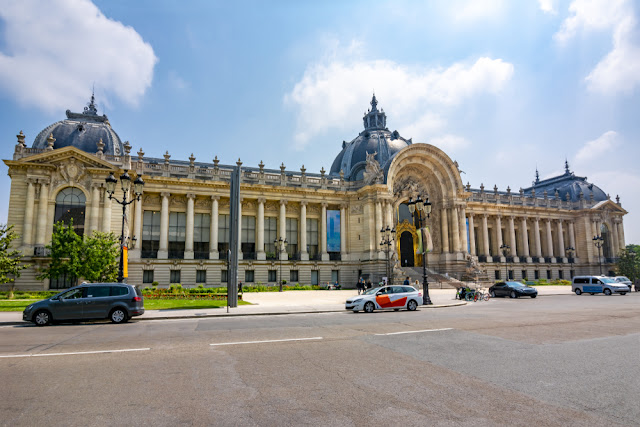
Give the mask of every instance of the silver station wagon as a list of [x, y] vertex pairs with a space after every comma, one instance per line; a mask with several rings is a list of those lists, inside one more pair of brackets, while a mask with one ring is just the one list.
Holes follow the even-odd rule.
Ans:
[[53, 323], [67, 321], [77, 321], [101, 319], [109, 319], [114, 323], [121, 323], [126, 322], [132, 317], [144, 314], [143, 296], [140, 290], [135, 286], [124, 283], [98, 283], [92, 284], [85, 283], [64, 291], [48, 299], [37, 302], [26, 307], [23, 313], [23, 320], [32, 322], [39, 326], [43, 326]]

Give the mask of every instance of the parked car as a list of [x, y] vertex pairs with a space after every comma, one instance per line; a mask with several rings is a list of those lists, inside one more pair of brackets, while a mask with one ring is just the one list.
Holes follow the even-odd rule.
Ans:
[[619, 283], [621, 283], [626, 285], [629, 287], [629, 291], [631, 292], [633, 284], [631, 280], [628, 278], [624, 276], [617, 276], [613, 278]]
[[347, 299], [345, 309], [356, 312], [363, 310], [368, 313], [372, 312], [376, 309], [390, 309], [399, 310], [405, 308], [410, 311], [414, 311], [422, 301], [422, 293], [411, 286], [384, 286], [371, 289], [363, 294]]
[[61, 292], [50, 298], [27, 306], [23, 312], [23, 320], [32, 322], [39, 326], [44, 326], [54, 322], [102, 319], [109, 319], [114, 323], [120, 323], [127, 322], [132, 316], [141, 316], [144, 312], [143, 297], [141, 291], [135, 286], [123, 283], [100, 283], [92, 284], [85, 283]]
[[489, 288], [490, 297], [494, 298], [499, 296], [503, 297], [508, 296], [511, 298], [517, 298], [521, 296], [527, 296], [532, 298], [536, 298], [538, 293], [536, 289], [519, 282], [512, 281], [500, 282], [495, 284]]
[[622, 283], [617, 282], [614, 278], [602, 276], [575, 276], [572, 281], [572, 290], [576, 295], [580, 295], [583, 293], [589, 293], [593, 295], [596, 293], [603, 293], [606, 295], [610, 295], [613, 293], [617, 293], [624, 295], [629, 291], [629, 287]]

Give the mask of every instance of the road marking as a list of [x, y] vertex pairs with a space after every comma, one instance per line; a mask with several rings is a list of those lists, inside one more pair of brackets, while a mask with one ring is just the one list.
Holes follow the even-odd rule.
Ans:
[[376, 334], [374, 335], [378, 336], [397, 335], [402, 334], [423, 333], [426, 332], [431, 332], [442, 331], [451, 330], [454, 328], [442, 328], [438, 329], [429, 329], [425, 330], [407, 331], [396, 332], [380, 334]]
[[37, 357], [55, 356], [72, 355], [95, 354], [108, 353], [130, 352], [137, 351], [147, 351], [151, 348], [140, 348], [138, 349], [126, 349], [106, 350], [94, 351], [78, 352], [56, 353], [31, 354], [17, 355], [0, 355], [0, 358], [14, 358]]
[[318, 340], [322, 340], [324, 337], [309, 337], [307, 338], [299, 338], [287, 339], [271, 340], [253, 341], [239, 342], [219, 343], [215, 343], [209, 345], [211, 346], [220, 346], [233, 345], [250, 344], [267, 343], [284, 342], [297, 341]]

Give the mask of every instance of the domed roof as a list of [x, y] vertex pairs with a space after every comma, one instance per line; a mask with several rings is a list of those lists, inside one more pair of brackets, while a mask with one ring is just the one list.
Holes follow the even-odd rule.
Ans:
[[74, 113], [67, 109], [66, 113], [67, 119], [54, 123], [47, 127], [38, 134], [35, 139], [32, 148], [45, 149], [49, 145], [47, 140], [51, 134], [55, 139], [53, 147], [55, 149], [71, 146], [76, 147], [84, 151], [94, 154], [98, 151], [98, 144], [101, 139], [104, 145], [103, 152], [109, 155], [123, 155], [123, 145], [117, 133], [112, 129], [110, 124], [106, 115], [98, 116], [93, 94], [90, 103], [84, 109], [84, 113]]
[[524, 193], [530, 196], [533, 189], [538, 197], [542, 195], [546, 189], [548, 197], [555, 197], [556, 191], [562, 200], [566, 200], [568, 194], [571, 201], [578, 201], [582, 197], [587, 200], [592, 199], [597, 202], [610, 199], [605, 192], [597, 186], [588, 182], [586, 177], [579, 177], [569, 170], [568, 162], [565, 162], [565, 174], [544, 180], [540, 180], [536, 170], [536, 179], [531, 187], [523, 189]]
[[375, 153], [375, 159], [379, 164], [382, 170], [386, 170], [395, 154], [412, 143], [411, 139], [407, 140], [399, 135], [398, 131], [390, 132], [386, 126], [386, 115], [383, 110], [376, 109], [378, 102], [374, 93], [371, 103], [372, 108], [363, 116], [364, 130], [357, 137], [350, 142], [343, 142], [343, 148], [334, 161], [330, 170], [330, 175], [338, 176], [343, 170], [345, 179], [355, 181], [363, 179], [363, 175], [366, 163], [367, 155]]

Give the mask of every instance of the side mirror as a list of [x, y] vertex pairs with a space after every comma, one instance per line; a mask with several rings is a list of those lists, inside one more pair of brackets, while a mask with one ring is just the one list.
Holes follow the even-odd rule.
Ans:
[[378, 296], [382, 295], [382, 292], [378, 292], [377, 291], [376, 296]]

